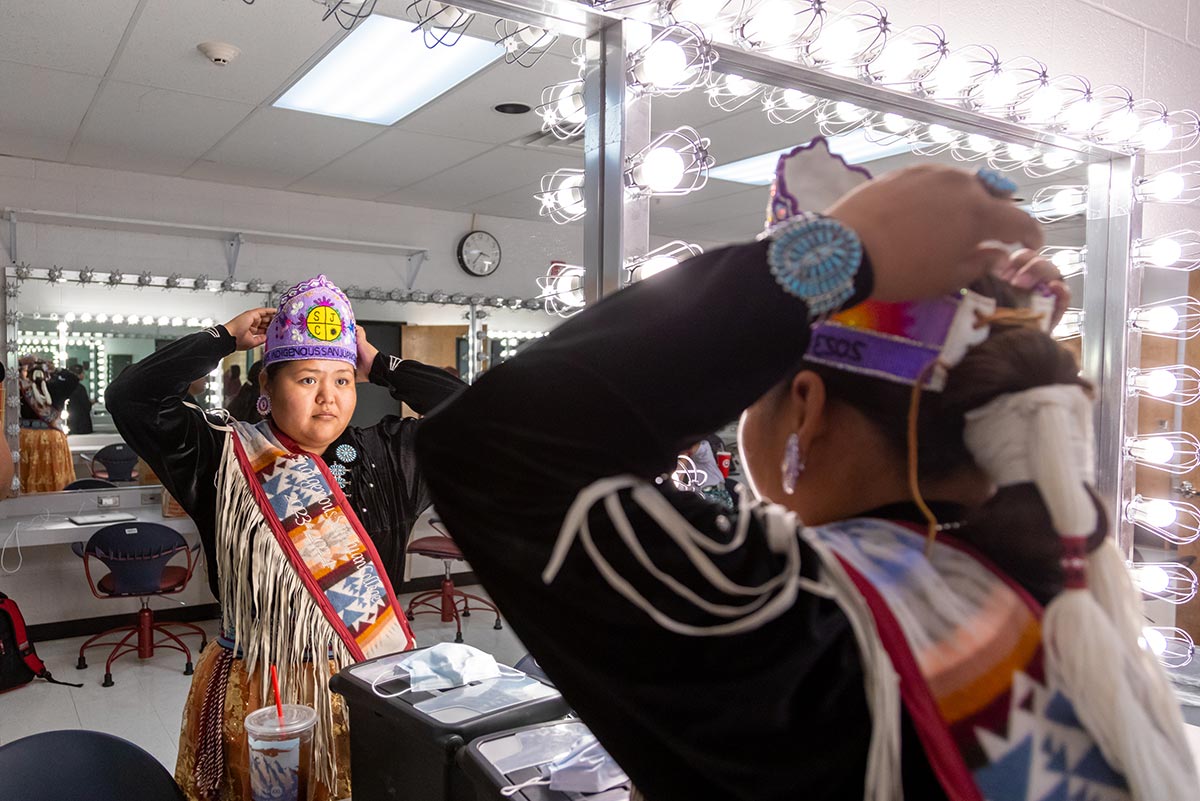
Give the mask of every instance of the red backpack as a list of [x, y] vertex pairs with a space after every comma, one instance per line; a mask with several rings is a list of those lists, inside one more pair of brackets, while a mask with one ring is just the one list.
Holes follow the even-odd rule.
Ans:
[[37, 655], [26, 631], [24, 620], [15, 601], [0, 592], [0, 694], [24, 685], [36, 678], [41, 678], [51, 683], [81, 688], [82, 684], [69, 684], [55, 680]]

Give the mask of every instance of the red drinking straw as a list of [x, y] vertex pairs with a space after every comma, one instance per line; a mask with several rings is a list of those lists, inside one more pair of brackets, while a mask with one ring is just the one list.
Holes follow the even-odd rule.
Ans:
[[273, 687], [276, 706], [279, 720], [281, 725], [283, 724], [284, 715], [279, 686], [278, 676], [276, 666], [271, 664], [271, 676]]

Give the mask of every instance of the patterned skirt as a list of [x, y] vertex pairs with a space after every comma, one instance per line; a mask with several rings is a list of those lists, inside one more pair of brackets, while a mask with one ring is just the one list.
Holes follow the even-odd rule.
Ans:
[[[249, 752], [243, 720], [250, 713], [273, 702], [269, 681], [265, 693], [258, 670], [253, 677], [248, 674], [241, 659], [235, 657], [231, 650], [214, 641], [209, 643], [198, 659], [184, 711], [175, 776], [189, 801], [250, 801]], [[337, 788], [328, 788], [316, 779], [316, 770], [310, 773], [314, 786], [309, 797], [310, 801], [336, 801], [350, 796], [350, 748], [347, 716], [342, 697], [333, 696], [334, 733]], [[311, 677], [304, 684], [303, 699], [310, 704], [314, 691], [329, 692], [328, 688], [314, 689]]]
[[60, 430], [52, 428], [22, 428], [19, 435], [19, 474], [22, 493], [59, 492], [76, 479], [71, 453], [66, 435]]

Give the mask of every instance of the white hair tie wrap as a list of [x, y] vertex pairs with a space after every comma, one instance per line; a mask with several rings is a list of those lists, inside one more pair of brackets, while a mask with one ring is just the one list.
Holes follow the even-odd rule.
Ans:
[[[1052, 685], [1063, 691], [1110, 764], [1126, 777], [1133, 797], [1139, 801], [1175, 801], [1193, 794], [1196, 777], [1178, 706], [1162, 668], [1142, 650], [1128, 621], [1140, 619], [1140, 600], [1129, 581], [1116, 582], [1110, 562], [1118, 554], [1110, 544], [1099, 550], [1100, 558], [1086, 556], [1086, 542], [1100, 523], [1090, 487], [1094, 482], [1092, 404], [1081, 386], [1061, 384], [1040, 387], [1002, 396], [967, 414], [964, 440], [975, 461], [1000, 488], [1027, 483], [1035, 485], [1063, 544], [1064, 589], [1046, 608], [1042, 622], [1046, 669]], [[1088, 564], [1100, 566], [1102, 592], [1098, 596], [1088, 589]]]

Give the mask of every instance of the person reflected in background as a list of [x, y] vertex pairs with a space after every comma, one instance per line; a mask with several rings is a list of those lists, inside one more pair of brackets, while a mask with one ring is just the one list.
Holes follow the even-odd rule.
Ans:
[[[0, 448], [0, 501], [11, 495], [13, 479], [15, 474], [15, 467], [10, 449], [6, 442]], [[6, 393], [5, 381], [6, 371], [4, 365], [0, 362], [0, 408], [4, 408], [4, 404]]]
[[[20, 440], [19, 449], [22, 456], [19, 466], [21, 490], [26, 493], [60, 491], [75, 478], [71, 454], [64, 428], [61, 403], [65, 401], [65, 395], [51, 391], [53, 385], [57, 391], [69, 381], [50, 381], [54, 371], [50, 362], [29, 355], [21, 360], [22, 372], [19, 384], [20, 396]], [[54, 395], [60, 395], [63, 400], [56, 404]]]
[[262, 416], [258, 411], [257, 406], [260, 378], [264, 362], [258, 359], [250, 368], [247, 375], [248, 380], [237, 394], [225, 407], [233, 419], [244, 422], [257, 423], [262, 420]]
[[70, 368], [70, 373], [75, 377], [77, 382], [67, 398], [66, 409], [68, 419], [69, 433], [73, 435], [92, 434], [94, 429], [91, 413], [93, 402], [89, 395], [84, 377], [85, 373], [85, 365], [76, 364]]
[[241, 377], [241, 366], [234, 364], [224, 371], [222, 382], [222, 404], [224, 408], [228, 408], [236, 396], [240, 393], [243, 388], [243, 383]]

